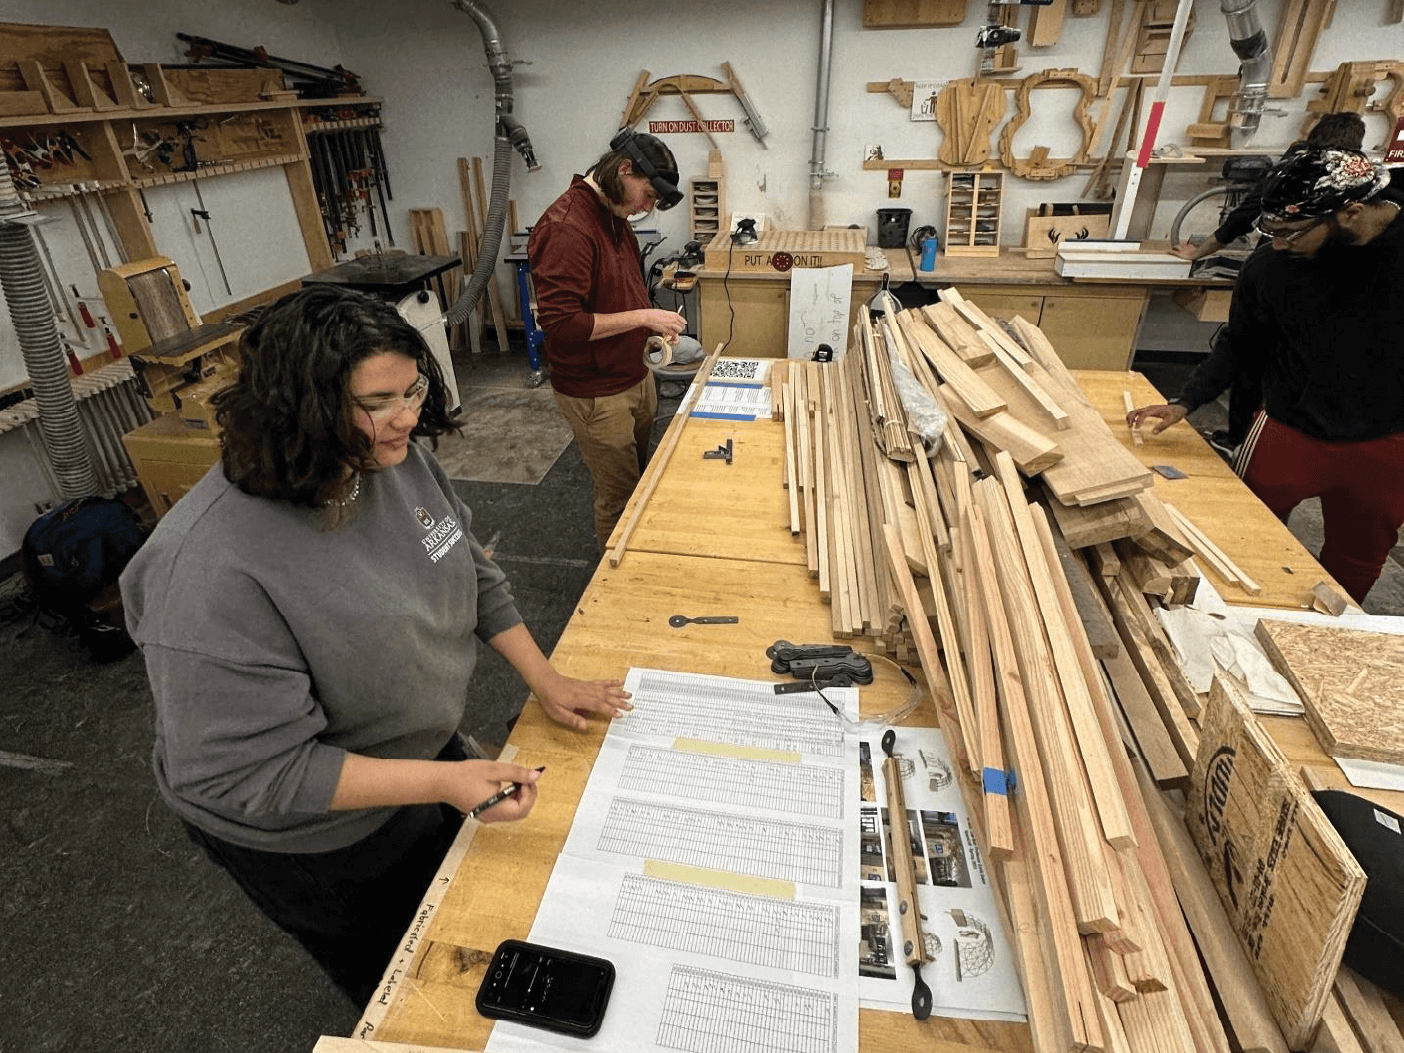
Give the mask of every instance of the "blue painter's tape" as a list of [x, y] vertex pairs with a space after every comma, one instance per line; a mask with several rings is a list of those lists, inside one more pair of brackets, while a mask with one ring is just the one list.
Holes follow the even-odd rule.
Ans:
[[983, 783], [984, 791], [988, 793], [995, 793], [1001, 795], [1007, 795], [1008, 791], [1006, 772], [1000, 768], [984, 767], [983, 772]]

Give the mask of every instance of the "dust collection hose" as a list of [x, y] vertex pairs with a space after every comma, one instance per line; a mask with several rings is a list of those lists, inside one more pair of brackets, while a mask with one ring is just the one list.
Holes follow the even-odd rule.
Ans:
[[495, 86], [495, 127], [492, 184], [488, 203], [484, 233], [475, 268], [461, 294], [445, 313], [447, 324], [456, 325], [465, 321], [477, 305], [494, 276], [507, 215], [512, 148], [520, 152], [529, 170], [533, 171], [539, 168], [529, 136], [523, 126], [512, 115], [513, 100], [510, 63], [491, 13], [478, 0], [450, 0], [450, 5], [472, 18], [479, 28]]
[[39, 409], [40, 430], [63, 498], [77, 498], [97, 493], [99, 489], [70, 381], [68, 367], [50, 300], [44, 289], [43, 272], [32, 229], [22, 220], [33, 217], [21, 200], [8, 167], [0, 181], [0, 282]]
[[1270, 77], [1271, 56], [1266, 34], [1259, 21], [1256, 10], [1257, 0], [1221, 0], [1221, 10], [1227, 20], [1231, 45], [1240, 62], [1239, 87], [1230, 104], [1230, 142], [1235, 147], [1241, 147], [1250, 142], [1260, 125]]

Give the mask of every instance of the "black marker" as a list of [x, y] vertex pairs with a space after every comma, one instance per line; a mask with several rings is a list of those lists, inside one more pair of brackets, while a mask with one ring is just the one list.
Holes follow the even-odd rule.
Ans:
[[[513, 782], [467, 812], [466, 817], [471, 819], [476, 818], [482, 813], [516, 794], [521, 789], [521, 784]], [[534, 769], [539, 773], [544, 772], [545, 765]]]

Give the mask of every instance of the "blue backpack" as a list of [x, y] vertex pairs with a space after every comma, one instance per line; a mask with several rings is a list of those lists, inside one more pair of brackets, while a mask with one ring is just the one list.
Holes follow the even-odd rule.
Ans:
[[79, 618], [86, 607], [114, 582], [148, 535], [138, 515], [122, 501], [96, 495], [65, 501], [33, 522], [24, 535], [21, 552], [22, 569], [39, 609], [70, 618]]

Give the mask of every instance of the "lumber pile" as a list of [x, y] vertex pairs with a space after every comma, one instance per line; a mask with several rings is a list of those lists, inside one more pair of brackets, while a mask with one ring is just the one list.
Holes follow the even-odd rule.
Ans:
[[[1188, 601], [1199, 581], [1187, 559], [1196, 552], [1180, 521], [1149, 492], [1150, 474], [1108, 429], [1037, 328], [1017, 318], [1007, 331], [950, 289], [939, 304], [859, 322], [845, 357], [830, 363], [790, 362], [777, 392], [785, 430], [791, 532], [804, 535], [811, 575], [831, 605], [835, 637], [867, 636], [899, 658], [917, 658], [936, 705], [983, 845], [1004, 895], [1037, 1051], [1228, 1051], [1281, 1053], [1340, 1003], [1314, 989], [1270, 994], [1224, 920], [1225, 909], [1181, 816], [1178, 792], [1201, 773], [1208, 742], [1193, 720], [1208, 704], [1187, 683], [1153, 608]], [[1328, 995], [1336, 967], [1318, 946], [1294, 957], [1289, 943], [1278, 952], [1292, 981], [1322, 966]], [[939, 445], [928, 455], [913, 425], [933, 405], [949, 418]], [[1334, 934], [1349, 911], [1333, 912]]]

